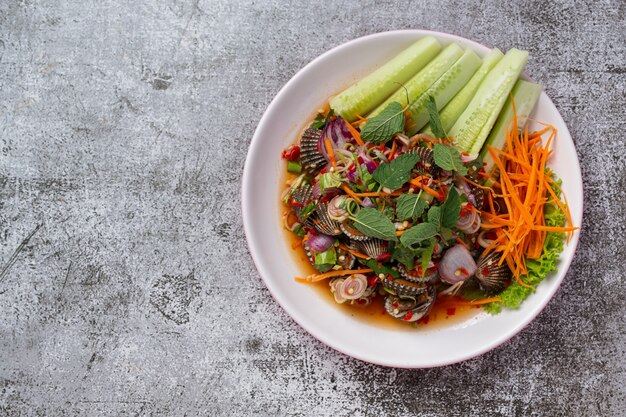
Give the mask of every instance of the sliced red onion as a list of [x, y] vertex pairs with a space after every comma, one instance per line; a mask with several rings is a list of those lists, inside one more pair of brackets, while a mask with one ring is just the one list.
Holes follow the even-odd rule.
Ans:
[[468, 249], [459, 243], [446, 251], [439, 265], [439, 272], [441, 280], [450, 284], [455, 284], [466, 280], [473, 276], [477, 269], [477, 265]]
[[372, 208], [376, 208], [376, 204], [368, 197], [365, 197], [362, 201], [362, 206], [365, 207]]
[[355, 300], [362, 297], [365, 293], [368, 286], [367, 279], [365, 275], [359, 274], [351, 275], [344, 280], [342, 285], [335, 290], [341, 295], [339, 296], [348, 300]]
[[327, 235], [321, 234], [315, 234], [309, 233], [307, 238], [306, 243], [310, 249], [312, 251], [316, 253], [320, 253], [325, 251], [331, 247], [335, 242], [335, 238]]
[[378, 167], [378, 164], [370, 157], [364, 152], [362, 151], [358, 153], [358, 157], [363, 161], [361, 166], [365, 165], [365, 167], [371, 175]]
[[325, 197], [329, 199], [341, 193], [341, 190], [337, 188], [331, 187], [333, 188], [326, 188], [322, 194], [321, 189], [319, 182], [317, 182], [311, 187], [313, 198], [318, 199]]
[[479, 234], [478, 237], [477, 241], [481, 247], [486, 248], [490, 246], [493, 242], [493, 240], [486, 237], [486, 234], [490, 232], [487, 230], [485, 230]]
[[333, 148], [338, 148], [343, 149], [347, 143], [355, 144], [355, 141], [350, 131], [347, 126], [345, 121], [341, 116], [337, 116], [335, 120], [328, 122], [322, 132], [318, 141], [318, 150], [329, 163], [330, 159], [325, 144], [325, 138], [329, 138]]

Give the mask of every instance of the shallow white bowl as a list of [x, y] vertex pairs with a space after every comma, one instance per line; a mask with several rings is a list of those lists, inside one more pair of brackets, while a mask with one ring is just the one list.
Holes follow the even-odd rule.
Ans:
[[[572, 260], [579, 237], [577, 231], [561, 256], [558, 272], [548, 277], [519, 309], [492, 316], [482, 313], [456, 325], [434, 329], [415, 329], [409, 326], [404, 330], [380, 327], [352, 317], [326, 300], [314, 289], [305, 284], [298, 283], [292, 278], [302, 274], [281, 229], [279, 195], [283, 185], [280, 181], [286, 166], [280, 159], [281, 150], [292, 142], [325, 100], [388, 60], [420, 37], [432, 34], [444, 44], [456, 42], [483, 56], [490, 48], [454, 35], [418, 30], [404, 30], [376, 34], [354, 40], [326, 52], [298, 72], [281, 90], [266, 110], [253, 137], [245, 165], [242, 189], [242, 205], [244, 225], [250, 251], [260, 275], [276, 300], [295, 321], [319, 340], [339, 351], [362, 360], [386, 366], [413, 368], [433, 367], [459, 362], [487, 352], [510, 339], [538, 315], [559, 287]], [[567, 196], [575, 225], [580, 225], [582, 220], [583, 189], [579, 163], [573, 141], [561, 116], [546, 94], [542, 93], [534, 114], [535, 119], [550, 123], [558, 129], [555, 154], [549, 164], [563, 180], [563, 189]]]

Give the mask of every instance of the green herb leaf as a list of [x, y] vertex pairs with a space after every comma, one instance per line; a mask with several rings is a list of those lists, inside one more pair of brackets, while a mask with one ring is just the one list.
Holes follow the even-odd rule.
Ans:
[[460, 196], [455, 187], [451, 187], [451, 188], [445, 201], [442, 205], [442, 209], [441, 225], [448, 228], [454, 226], [458, 222], [460, 215], [461, 203]]
[[323, 116], [321, 113], [316, 116], [315, 120], [311, 123], [310, 127], [313, 128], [320, 129], [324, 128], [330, 119], [334, 114], [334, 110], [332, 108], [327, 116]]
[[419, 160], [419, 156], [415, 154], [407, 154], [405, 153], [392, 160], [391, 162], [379, 165], [373, 174], [375, 180], [384, 187], [387, 187], [393, 190], [400, 188], [405, 184], [410, 177], [411, 171], [415, 166]]
[[434, 251], [434, 247], [436, 242], [436, 239], [432, 238], [429, 240], [429, 244], [428, 246], [421, 254], [421, 258], [422, 276], [424, 276], [426, 272], [429, 263], [432, 257]]
[[456, 170], [460, 175], [464, 175], [467, 173], [467, 169], [461, 160], [461, 156], [458, 150], [452, 146], [441, 144], [435, 144], [433, 150], [433, 156], [436, 165], [445, 170], [450, 171]]
[[315, 210], [316, 206], [314, 202], [312, 201], [303, 208], [300, 214], [300, 216], [303, 221], [307, 219]]
[[395, 228], [390, 219], [378, 210], [371, 208], [361, 208], [354, 219], [354, 227], [361, 232], [367, 235], [367, 236], [379, 238], [385, 240], [396, 241]]
[[403, 194], [398, 197], [397, 201], [396, 212], [398, 221], [403, 221], [409, 219], [414, 221], [418, 219], [422, 214], [428, 205], [428, 204], [425, 200], [421, 199], [419, 194]]
[[443, 128], [439, 115], [434, 97], [429, 95], [427, 100], [425, 101], [425, 105], [429, 114], [429, 121], [430, 127], [436, 138], [447, 138], [446, 132]]
[[372, 269], [377, 276], [381, 273], [386, 275], [390, 275], [394, 278], [399, 278], [399, 272], [384, 264], [379, 262], [374, 259], [370, 259], [365, 261], [364, 260], [365, 265]]
[[336, 173], [332, 173], [328, 172], [320, 175], [319, 179], [320, 191], [324, 192], [325, 189], [339, 187], [342, 183], [340, 175]]
[[392, 254], [392, 258], [403, 264], [410, 270], [414, 268], [415, 261], [415, 257], [418, 255], [418, 251], [405, 247], [401, 245], [396, 245], [396, 246]]
[[323, 273], [328, 271], [334, 267], [337, 261], [336, 251], [334, 247], [331, 247], [325, 251], [320, 253], [316, 253], [314, 256], [314, 267], [319, 271]]
[[428, 214], [428, 223], [433, 224], [438, 230], [441, 226], [441, 207], [439, 206], [434, 206], [429, 209]]
[[437, 228], [433, 224], [429, 223], [421, 223], [411, 228], [406, 231], [401, 235], [400, 240], [403, 246], [413, 248], [415, 244], [417, 244], [425, 240], [435, 236], [437, 233]]
[[405, 122], [404, 110], [401, 104], [396, 102], [392, 102], [380, 113], [374, 117], [370, 118], [364, 126], [361, 132], [361, 137], [363, 141], [376, 144], [388, 141], [397, 133], [403, 131]]

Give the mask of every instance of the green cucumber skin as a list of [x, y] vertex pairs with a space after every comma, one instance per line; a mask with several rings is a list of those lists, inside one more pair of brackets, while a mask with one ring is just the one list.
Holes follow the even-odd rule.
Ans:
[[409, 107], [410, 128], [407, 134], [412, 135], [427, 124], [429, 120], [429, 115], [425, 103], [429, 96], [433, 96], [438, 110], [444, 107], [455, 95], [459, 90], [463, 88], [481, 65], [482, 61], [477, 54], [470, 50], [466, 50], [458, 60]]
[[448, 133], [455, 139], [456, 146], [460, 151], [473, 155], [478, 154], [497, 118], [507, 98], [528, 60], [528, 52], [513, 48], [502, 58], [486, 76], [466, 109], [455, 123]]
[[374, 117], [381, 112], [392, 102], [397, 102], [404, 106], [407, 104], [407, 91], [409, 100], [412, 101], [419, 97], [457, 61], [463, 53], [462, 48], [455, 43], [449, 45], [442, 51], [424, 68], [408, 81], [401, 87], [395, 89], [398, 90], [368, 115], [368, 118]]
[[329, 103], [331, 108], [349, 122], [356, 120], [358, 115], [365, 115], [377, 106], [398, 89], [398, 85], [406, 82], [424, 67], [441, 51], [442, 47], [438, 40], [431, 36], [427, 36], [417, 41], [381, 67], [349, 87], [331, 99]]
[[[444, 132], [450, 130], [456, 121], [466, 108], [474, 96], [480, 85], [490, 70], [501, 60], [504, 55], [499, 49], [495, 48], [484, 56], [481, 65], [469, 81], [450, 101], [440, 112], [440, 118]], [[428, 123], [421, 133], [433, 135], [433, 133]]]
[[487, 149], [488, 145], [499, 149], [503, 149], [506, 142], [506, 131], [511, 129], [514, 117], [513, 104], [515, 104], [515, 108], [517, 115], [517, 127], [518, 131], [523, 130], [525, 125], [537, 102], [542, 92], [542, 86], [534, 83], [522, 80], [518, 80], [511, 92], [498, 119], [484, 145], [479, 155], [483, 159], [485, 171], [489, 172], [493, 169], [494, 163], [493, 159]]

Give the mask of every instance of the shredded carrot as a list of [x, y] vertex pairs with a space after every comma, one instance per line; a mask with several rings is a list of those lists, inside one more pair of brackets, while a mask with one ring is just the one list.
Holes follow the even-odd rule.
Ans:
[[362, 139], [361, 138], [360, 134], [351, 124], [347, 123], [346, 124], [346, 125], [348, 129], [356, 141], [360, 146], [364, 146], [364, 143]]
[[390, 158], [393, 158], [394, 152], [395, 154], [396, 146], [396, 142], [394, 139], [392, 145], [390, 152]]
[[330, 103], [328, 102], [327, 101], [324, 105], [324, 106], [321, 113], [324, 117], [327, 117], [330, 112]]
[[[535, 259], [541, 256], [547, 232], [565, 232], [570, 234], [579, 228], [573, 225], [567, 205], [562, 203], [552, 188], [555, 182], [546, 171], [546, 163], [552, 152], [551, 145], [556, 136], [556, 130], [553, 126], [544, 124], [545, 128], [530, 134], [527, 129], [520, 133], [514, 128], [506, 133], [506, 144], [502, 150], [488, 146], [488, 150], [495, 163], [495, 170], [487, 176], [491, 183], [498, 184], [501, 194], [494, 193], [493, 189], [468, 181], [474, 185], [487, 190], [486, 199], [488, 208], [481, 212], [483, 229], [495, 231], [496, 237], [485, 250], [489, 252], [493, 251], [501, 253], [499, 264], [506, 263], [511, 270], [516, 281], [524, 287], [533, 288], [520, 278], [527, 274], [526, 259]], [[567, 218], [568, 226], [560, 227], [545, 226], [544, 207], [548, 202], [554, 202]], [[493, 197], [499, 197], [505, 206], [500, 214], [496, 210]], [[517, 125], [515, 117], [512, 126]], [[549, 134], [548, 138], [544, 141], [545, 134]]]
[[360, 203], [364, 202], [345, 184], [342, 184], [342, 189], [355, 200], [359, 203]]
[[370, 259], [370, 257], [364, 254], [353, 250], [347, 247], [345, 244], [341, 243], [338, 247], [350, 253], [356, 257], [358, 258], [365, 259]]
[[422, 183], [422, 182], [419, 176], [418, 178], [407, 181], [411, 184], [420, 188], [429, 194], [438, 199], [442, 201], [446, 199], [443, 193], [439, 191], [437, 191], [429, 187]]
[[324, 137], [325, 146], [330, 160], [332, 167], [336, 167], [336, 162], [333, 148], [330, 140], [327, 136], [325, 139]]
[[298, 281], [309, 282], [317, 282], [322, 280], [339, 276], [349, 275], [356, 274], [365, 274], [374, 271], [368, 267], [363, 269], [351, 270], [336, 270], [321, 274], [316, 274], [310, 275], [306, 277], [298, 277], [294, 278]]

